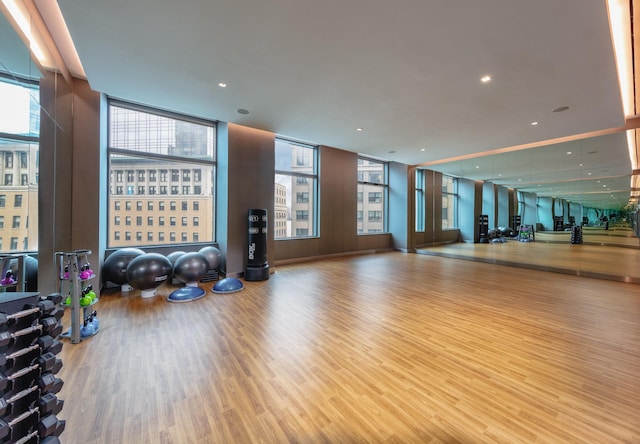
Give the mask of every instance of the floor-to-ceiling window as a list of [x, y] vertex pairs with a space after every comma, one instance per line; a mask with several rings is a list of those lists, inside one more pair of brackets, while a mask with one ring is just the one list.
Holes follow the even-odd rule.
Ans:
[[36, 251], [38, 247], [38, 216], [39, 132], [40, 122], [39, 87], [37, 82], [12, 76], [4, 76], [0, 73], [0, 207], [2, 215], [0, 226], [0, 253], [15, 252]]
[[109, 106], [108, 156], [109, 160], [109, 205], [108, 246], [113, 247], [167, 244], [199, 243], [214, 241], [215, 216], [215, 123], [186, 116], [110, 99]]
[[359, 157], [357, 164], [357, 220], [358, 234], [382, 233], [387, 231], [388, 189], [388, 163], [364, 157]]
[[275, 239], [310, 237], [317, 236], [318, 228], [318, 212], [317, 208], [318, 180], [317, 176], [318, 166], [318, 152], [317, 147], [280, 138], [276, 138], [275, 145], [275, 180], [274, 213]]

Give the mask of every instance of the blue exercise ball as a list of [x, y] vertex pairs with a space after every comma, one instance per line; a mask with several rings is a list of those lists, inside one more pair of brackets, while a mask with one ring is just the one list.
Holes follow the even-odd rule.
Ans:
[[105, 259], [102, 268], [103, 281], [108, 281], [114, 284], [119, 285], [127, 284], [127, 266], [133, 259], [146, 253], [142, 249], [128, 247], [116, 250]]
[[207, 246], [202, 248], [198, 251], [201, 255], [205, 257], [209, 265], [209, 270], [218, 270], [220, 266], [222, 253], [217, 247], [211, 246]]
[[127, 282], [131, 287], [141, 290], [154, 290], [170, 278], [172, 267], [171, 263], [168, 258], [161, 254], [157, 253], [146, 253], [136, 257], [130, 261], [127, 267]]
[[179, 257], [174, 264], [173, 271], [174, 276], [181, 281], [188, 284], [200, 281], [206, 274], [210, 265], [203, 255], [197, 252], [189, 252]]

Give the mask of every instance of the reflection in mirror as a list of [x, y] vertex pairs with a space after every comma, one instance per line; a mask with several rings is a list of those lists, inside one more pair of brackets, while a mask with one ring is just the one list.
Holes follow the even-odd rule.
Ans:
[[[584, 217], [588, 218], [583, 227], [584, 234], [594, 241], [606, 244], [639, 245], [632, 224], [636, 204], [630, 203], [632, 170], [626, 133], [621, 131], [608, 134], [532, 148], [425, 166], [430, 169], [458, 177], [488, 182], [521, 192], [534, 194], [540, 199], [553, 199], [557, 214], [563, 214], [562, 205], [578, 214], [576, 223], [581, 225]], [[537, 230], [554, 232], [552, 224], [537, 220]], [[565, 232], [559, 241], [567, 241]]]
[[30, 53], [4, 16], [0, 14], [0, 39], [3, 43], [0, 47], [0, 242], [0, 253], [17, 253], [38, 250], [38, 161], [40, 121], [39, 88], [38, 84], [41, 74], [31, 59]]

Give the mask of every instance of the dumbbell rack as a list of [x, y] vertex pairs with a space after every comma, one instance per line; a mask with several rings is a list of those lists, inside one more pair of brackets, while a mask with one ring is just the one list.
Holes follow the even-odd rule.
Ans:
[[84, 279], [80, 277], [80, 272], [81, 266], [88, 263], [88, 257], [92, 252], [89, 250], [78, 250], [71, 252], [56, 252], [56, 259], [59, 275], [58, 281], [59, 285], [58, 289], [61, 294], [69, 296], [64, 302], [63, 306], [71, 308], [71, 324], [69, 329], [62, 333], [61, 338], [69, 338], [72, 344], [78, 344], [83, 340], [97, 333], [97, 328], [91, 335], [82, 335], [82, 327], [87, 317], [87, 310], [98, 302], [99, 298], [97, 298], [89, 305], [81, 306], [81, 299], [83, 291], [87, 287], [87, 282], [97, 277], [92, 275]]
[[60, 443], [59, 437], [65, 427], [65, 421], [56, 417], [63, 407], [64, 401], [57, 398], [57, 394], [63, 386], [63, 381], [55, 376], [62, 367], [62, 359], [55, 357], [62, 350], [62, 342], [56, 339], [62, 330], [63, 309], [59, 306], [63, 296], [57, 292], [41, 298], [37, 292], [12, 292], [0, 294], [0, 443], [16, 443], [53, 444]]

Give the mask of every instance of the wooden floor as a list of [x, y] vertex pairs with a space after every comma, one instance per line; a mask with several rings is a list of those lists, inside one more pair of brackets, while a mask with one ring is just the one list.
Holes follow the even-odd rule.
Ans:
[[630, 284], [425, 255], [395, 252], [280, 266], [267, 282], [246, 282], [242, 292], [221, 295], [212, 293], [192, 303], [171, 304], [164, 301], [171, 288], [160, 288], [161, 295], [144, 300], [138, 293], [103, 295], [97, 307], [102, 332], [78, 345], [65, 344], [61, 353], [64, 407], [59, 416], [67, 421], [63, 443], [379, 443], [640, 443], [640, 287]]

